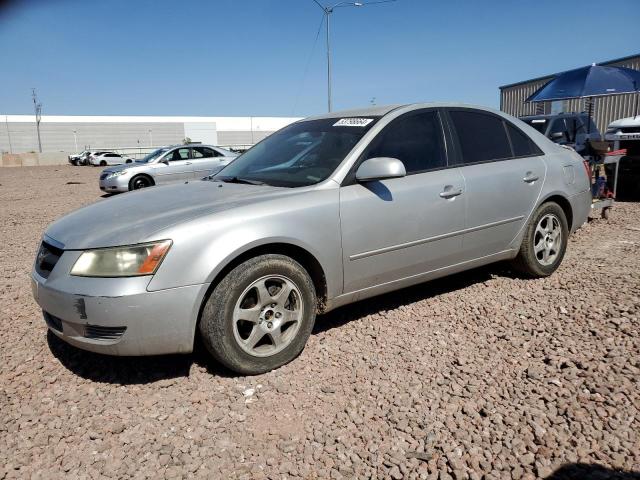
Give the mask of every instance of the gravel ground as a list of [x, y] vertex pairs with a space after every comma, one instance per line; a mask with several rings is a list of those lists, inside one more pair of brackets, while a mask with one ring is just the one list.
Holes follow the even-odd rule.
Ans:
[[100, 200], [96, 167], [0, 168], [0, 223], [1, 231], [0, 286], [2, 338], [0, 345], [0, 478], [192, 477], [209, 478], [427, 478], [431, 479], [640, 478], [640, 203], [618, 203], [609, 221], [594, 220], [572, 237], [563, 266], [550, 279], [520, 280], [504, 265], [492, 266], [358, 303], [318, 318], [316, 328], [301, 356], [289, 365], [257, 377], [238, 377], [209, 361], [200, 348], [194, 355], [141, 358], [111, 358], [75, 350], [49, 334], [29, 290], [29, 272], [41, 233], [49, 222], [74, 208]]

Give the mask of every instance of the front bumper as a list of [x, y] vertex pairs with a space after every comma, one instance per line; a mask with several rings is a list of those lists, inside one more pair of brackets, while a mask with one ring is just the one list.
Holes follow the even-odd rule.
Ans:
[[207, 283], [150, 292], [146, 290], [151, 277], [105, 278], [74, 277], [56, 272], [71, 260], [64, 257], [80, 252], [65, 252], [47, 280], [33, 270], [31, 283], [34, 298], [42, 309], [48, 328], [57, 336], [68, 343], [82, 349], [105, 354], [125, 356], [134, 356], [179, 353], [188, 353], [192, 351], [196, 324], [200, 306], [208, 287]]
[[103, 174], [101, 174], [99, 181], [99, 187], [102, 191], [107, 192], [125, 192], [129, 191], [129, 180], [131, 179], [131, 175], [121, 175], [116, 177], [106, 178], [102, 178]]

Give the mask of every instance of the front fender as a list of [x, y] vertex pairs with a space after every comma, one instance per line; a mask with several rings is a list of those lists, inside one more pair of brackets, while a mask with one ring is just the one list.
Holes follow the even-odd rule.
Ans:
[[173, 239], [173, 246], [147, 288], [151, 291], [188, 285], [209, 283], [232, 261], [240, 255], [254, 248], [274, 243], [294, 245], [307, 251], [319, 262], [325, 274], [328, 298], [339, 295], [342, 289], [342, 254], [339, 215], [338, 189], [327, 189], [307, 193], [292, 206], [291, 201], [281, 199], [258, 206], [254, 205], [230, 210], [214, 215], [196, 219], [155, 235], [159, 237]]

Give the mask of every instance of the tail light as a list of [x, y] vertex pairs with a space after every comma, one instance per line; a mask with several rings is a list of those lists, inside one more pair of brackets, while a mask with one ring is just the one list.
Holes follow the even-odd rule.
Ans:
[[587, 160], [583, 160], [583, 163], [587, 177], [591, 183], [592, 176], [592, 172], [588, 161]]

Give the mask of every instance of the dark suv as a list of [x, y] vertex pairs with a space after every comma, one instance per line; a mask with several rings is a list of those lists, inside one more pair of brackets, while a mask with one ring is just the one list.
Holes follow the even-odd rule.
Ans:
[[602, 137], [596, 125], [587, 113], [583, 112], [581, 113], [565, 113], [550, 115], [537, 115], [520, 117], [520, 119], [534, 128], [556, 143], [573, 147], [578, 153], [584, 156], [589, 155], [593, 155], [587, 140], [600, 141]]

